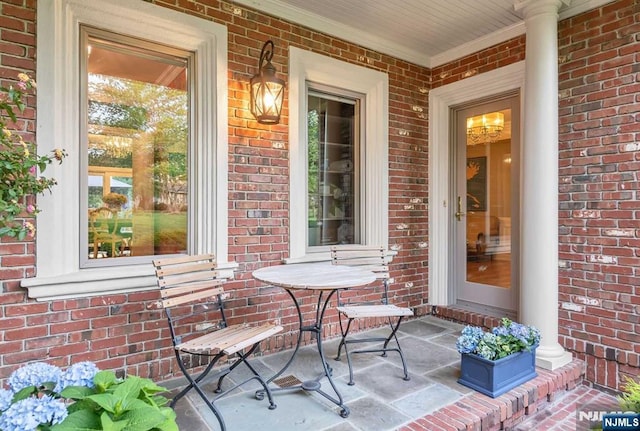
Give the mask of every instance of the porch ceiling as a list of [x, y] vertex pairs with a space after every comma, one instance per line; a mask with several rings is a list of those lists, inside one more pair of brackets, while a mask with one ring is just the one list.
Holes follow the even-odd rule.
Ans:
[[[257, 9], [274, 16], [304, 25], [311, 28], [417, 64], [431, 68], [526, 32], [520, 12], [515, 11], [514, 4], [524, 2], [519, 0], [326, 0], [235, 0], [234, 3]], [[563, 0], [564, 4], [560, 10], [560, 19], [567, 18], [610, 2], [612, 0]]]

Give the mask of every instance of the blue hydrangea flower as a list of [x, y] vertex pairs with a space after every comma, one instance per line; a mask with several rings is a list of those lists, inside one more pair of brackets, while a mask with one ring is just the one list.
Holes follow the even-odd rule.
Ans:
[[528, 326], [513, 322], [509, 327], [509, 334], [521, 341], [522, 343], [527, 344], [529, 343], [530, 333]]
[[80, 362], [73, 365], [66, 369], [61, 375], [55, 388], [55, 392], [60, 392], [68, 386], [83, 386], [93, 388], [94, 384], [93, 380], [99, 369], [93, 362], [86, 361], [84, 362]]
[[23, 366], [12, 373], [8, 380], [8, 383], [13, 392], [17, 392], [26, 387], [33, 386], [39, 387], [47, 383], [57, 383], [60, 377], [61, 371], [58, 367], [45, 363], [38, 362], [40, 363], [33, 363]]
[[483, 337], [483, 332], [482, 328], [474, 326], [465, 326], [461, 332], [461, 336], [457, 339], [456, 346], [457, 350], [461, 353], [473, 353], [475, 350], [479, 341]]
[[481, 327], [473, 326], [465, 326], [461, 332], [463, 336], [468, 336], [474, 338], [478, 338], [478, 339], [482, 337], [484, 332], [482, 328]]
[[532, 345], [534, 345], [539, 344], [541, 336], [540, 330], [533, 326], [529, 326], [531, 337], [530, 341]]
[[14, 394], [13, 392], [6, 389], [0, 389], [0, 412], [7, 410], [11, 405]]
[[509, 335], [509, 331], [506, 327], [502, 326], [497, 326], [499, 327], [494, 327], [492, 330], [493, 334], [497, 335], [498, 336], [505, 336]]
[[14, 404], [0, 415], [0, 428], [4, 431], [35, 431], [39, 425], [44, 424], [54, 425], [62, 422], [67, 416], [67, 409], [63, 403], [49, 396], [43, 396], [41, 397], [29, 397]]

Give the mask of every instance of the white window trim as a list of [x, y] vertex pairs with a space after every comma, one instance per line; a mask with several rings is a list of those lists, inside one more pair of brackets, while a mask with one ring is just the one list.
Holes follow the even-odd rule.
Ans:
[[[450, 118], [451, 108], [457, 105], [514, 89], [520, 89], [522, 107], [525, 99], [524, 89], [525, 62], [523, 61], [431, 90], [429, 94], [429, 221], [429, 258], [428, 267], [429, 305], [448, 305], [454, 302], [454, 293], [449, 278], [449, 272], [453, 270], [453, 257], [449, 254], [450, 240], [450, 227], [452, 216], [452, 207], [449, 203], [451, 193], [450, 171]], [[524, 110], [520, 109], [521, 117]]]
[[192, 167], [197, 211], [192, 219], [195, 238], [191, 251], [195, 253], [215, 253], [221, 268], [231, 271], [237, 265], [227, 262], [227, 200], [227, 149], [227, 28], [215, 23], [140, 1], [120, 0], [37, 0], [37, 79], [38, 83], [37, 106], [37, 144], [39, 153], [44, 154], [57, 147], [65, 148], [69, 155], [61, 165], [51, 165], [46, 172], [58, 181], [52, 192], [37, 199], [42, 212], [37, 217], [37, 277], [22, 280], [22, 286], [27, 287], [29, 297], [46, 300], [138, 291], [156, 287], [151, 263], [103, 268], [80, 269], [80, 189], [79, 185], [80, 163], [79, 109], [80, 99], [79, 52], [79, 25], [84, 24], [149, 40], [167, 43], [182, 49], [196, 52], [196, 104], [194, 137], [197, 143], [196, 165]]
[[361, 240], [363, 245], [375, 245], [388, 246], [388, 122], [389, 90], [388, 75], [384, 73], [293, 47], [289, 49], [289, 102], [290, 170], [290, 257], [284, 261], [290, 263], [329, 259], [329, 252], [321, 248], [316, 252], [307, 250], [308, 225], [306, 216], [307, 212], [307, 137], [306, 82], [310, 81], [317, 84], [340, 88], [364, 94], [366, 98], [364, 105], [365, 124], [362, 159], [362, 168], [364, 172], [361, 194], [364, 224]]

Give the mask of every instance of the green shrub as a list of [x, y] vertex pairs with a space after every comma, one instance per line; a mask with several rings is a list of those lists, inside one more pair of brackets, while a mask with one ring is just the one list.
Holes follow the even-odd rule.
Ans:
[[623, 387], [623, 394], [619, 398], [622, 407], [624, 411], [633, 411], [640, 414], [640, 383], [635, 381], [629, 377], [625, 377], [625, 384]]
[[56, 161], [60, 164], [67, 153], [61, 149], [54, 149], [50, 155], [37, 155], [35, 143], [24, 141], [20, 132], [14, 130], [18, 121], [17, 114], [23, 112], [26, 106], [24, 101], [27, 91], [36, 88], [36, 82], [23, 73], [19, 73], [17, 85], [8, 87], [0, 86], [0, 237], [7, 236], [23, 240], [27, 236], [34, 237], [36, 228], [30, 219], [40, 212], [32, 196], [43, 194], [57, 184], [55, 179], [46, 177], [42, 175], [48, 165]]

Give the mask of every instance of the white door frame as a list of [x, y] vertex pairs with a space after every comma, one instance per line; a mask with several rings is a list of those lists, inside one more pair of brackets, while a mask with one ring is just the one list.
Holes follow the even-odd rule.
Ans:
[[429, 211], [429, 261], [428, 296], [430, 305], [451, 305], [455, 299], [449, 276], [452, 265], [452, 257], [449, 252], [450, 228], [452, 209], [449, 199], [451, 195], [450, 162], [450, 113], [453, 106], [512, 90], [520, 90], [520, 124], [524, 125], [522, 117], [525, 96], [524, 92], [525, 60], [507, 66], [431, 90], [429, 94]]

